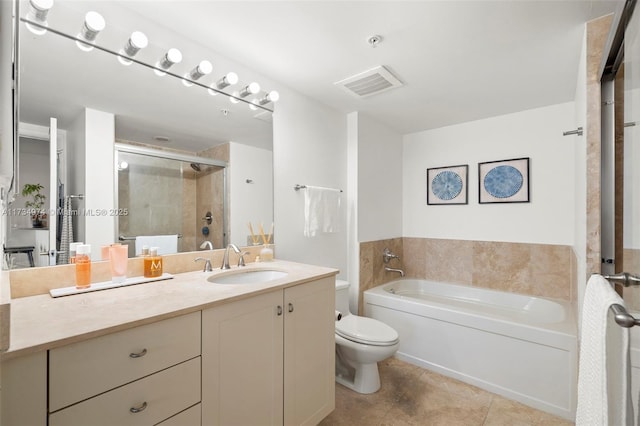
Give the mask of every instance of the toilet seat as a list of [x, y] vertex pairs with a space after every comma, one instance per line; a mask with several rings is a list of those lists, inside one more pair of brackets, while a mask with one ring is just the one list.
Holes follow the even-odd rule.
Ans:
[[346, 339], [359, 343], [376, 346], [390, 346], [396, 344], [399, 340], [398, 334], [394, 329], [383, 323], [375, 319], [353, 315], [348, 315], [336, 322], [336, 334]]

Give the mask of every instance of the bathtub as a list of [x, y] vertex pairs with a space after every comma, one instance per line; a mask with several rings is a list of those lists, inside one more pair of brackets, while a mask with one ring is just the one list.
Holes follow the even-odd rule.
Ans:
[[573, 306], [567, 302], [465, 286], [413, 279], [402, 279], [365, 291], [364, 296], [364, 315], [384, 322], [398, 331], [401, 345], [395, 357], [405, 361], [463, 381], [538, 409], [572, 420], [575, 415], [577, 384], [577, 331]]

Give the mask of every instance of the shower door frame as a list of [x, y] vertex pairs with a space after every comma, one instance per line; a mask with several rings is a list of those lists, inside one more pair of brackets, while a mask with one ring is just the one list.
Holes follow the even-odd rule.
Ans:
[[[223, 233], [222, 237], [223, 241], [223, 247], [227, 246], [227, 242], [229, 230], [227, 221], [228, 213], [228, 187], [227, 176], [229, 163], [225, 161], [192, 155], [183, 154], [140, 146], [119, 143], [115, 143], [114, 146], [116, 157], [119, 152], [142, 155], [159, 158], [191, 163], [195, 163], [212, 166], [221, 167], [223, 175], [223, 202], [222, 225]], [[118, 184], [118, 172], [114, 173], [114, 186], [116, 205], [116, 210], [119, 209]], [[119, 230], [119, 220], [115, 216], [115, 231], [114, 240], [118, 242], [120, 233]]]

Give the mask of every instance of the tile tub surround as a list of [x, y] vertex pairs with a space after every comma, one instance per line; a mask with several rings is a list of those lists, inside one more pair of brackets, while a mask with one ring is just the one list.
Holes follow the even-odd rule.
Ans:
[[398, 278], [398, 274], [384, 271], [382, 252], [385, 247], [401, 257], [401, 261], [391, 260], [389, 266], [403, 269], [408, 277], [427, 279], [442, 282], [469, 285], [522, 294], [560, 299], [570, 301], [575, 299], [572, 284], [575, 280], [575, 254], [570, 246], [557, 245], [436, 239], [404, 237], [370, 242], [360, 243], [360, 271], [359, 312], [362, 308], [362, 295], [364, 291]]
[[[75, 285], [75, 265], [70, 264], [48, 267], [19, 269], [9, 271], [9, 277], [12, 299], [48, 293], [50, 289], [71, 286]], [[211, 250], [172, 254], [163, 256], [163, 272], [174, 274], [202, 270], [203, 262], [194, 262], [195, 257], [203, 257], [210, 260], [214, 269], [221, 266], [225, 249]], [[92, 262], [92, 282], [110, 281], [111, 277], [110, 265], [108, 261]], [[128, 260], [127, 277], [143, 276], [143, 260], [140, 256]], [[263, 246], [241, 247], [242, 251], [248, 251], [249, 255], [244, 258], [247, 263], [253, 262]], [[230, 264], [234, 266], [238, 263], [238, 255], [230, 251]]]

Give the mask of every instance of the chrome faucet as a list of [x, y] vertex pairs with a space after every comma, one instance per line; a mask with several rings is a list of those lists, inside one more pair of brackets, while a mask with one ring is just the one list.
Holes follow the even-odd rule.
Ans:
[[202, 261], [206, 262], [204, 264], [203, 272], [211, 272], [212, 270], [212, 266], [210, 261], [211, 260], [200, 257], [198, 257], [194, 259], [194, 262]]
[[392, 268], [388, 267], [384, 267], [385, 271], [390, 272], [396, 272], [400, 273], [400, 276], [403, 277], [405, 276], [405, 274], [403, 270], [401, 269]]
[[205, 249], [213, 250], [213, 245], [210, 240], [209, 242], [208, 240], [206, 241], [205, 241], [200, 245], [200, 249]]
[[[220, 269], [231, 269], [230, 265], [229, 264], [229, 248], [233, 249], [236, 254], [240, 254], [241, 252], [239, 248], [234, 244], [230, 243], [225, 250], [222, 265]], [[241, 259], [243, 259], [242, 255], [241, 257], [240, 255]]]
[[396, 255], [391, 252], [388, 248], [384, 248], [383, 253], [383, 259], [384, 263], [390, 263], [388, 262], [392, 259], [400, 259], [399, 256]]

